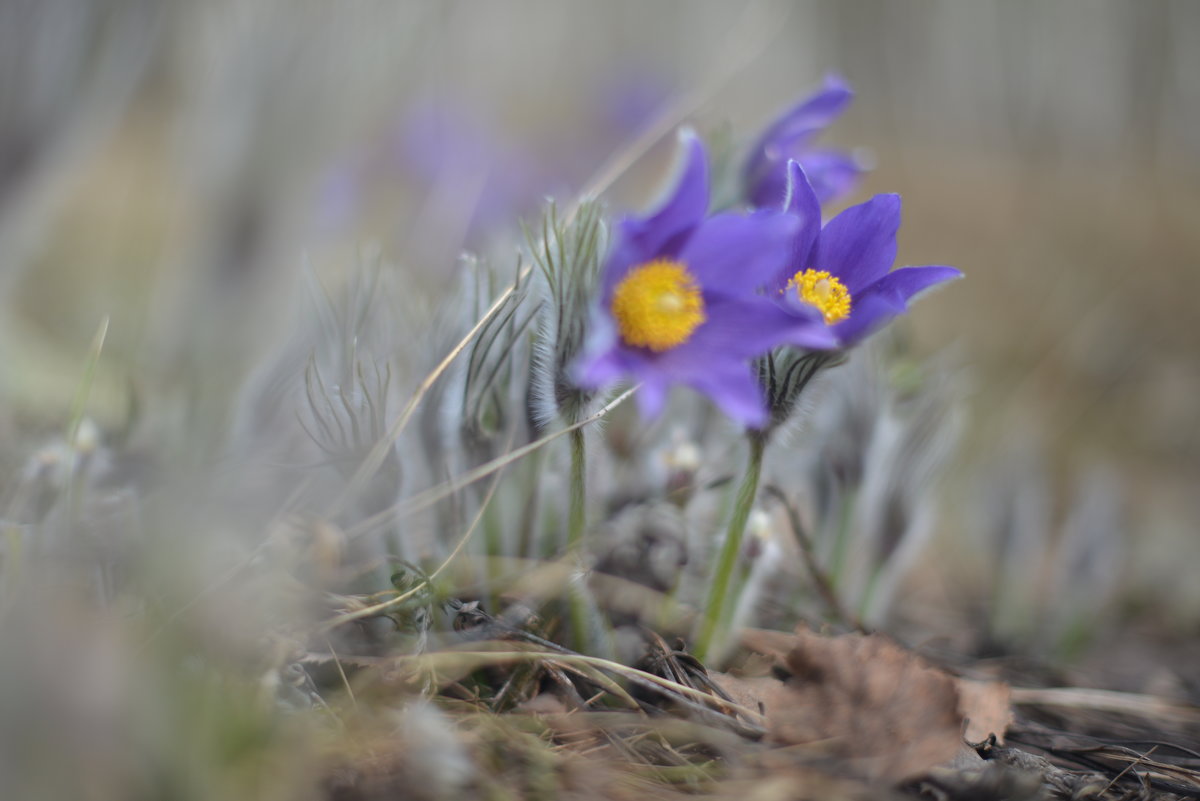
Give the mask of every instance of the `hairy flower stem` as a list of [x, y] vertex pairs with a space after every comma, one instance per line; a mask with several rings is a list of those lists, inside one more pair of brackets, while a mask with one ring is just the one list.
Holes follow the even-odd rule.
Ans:
[[584, 433], [582, 429], [575, 429], [570, 435], [571, 462], [568, 519], [568, 536], [567, 543], [568, 549], [573, 550], [581, 545], [586, 525], [586, 474]]
[[[585, 443], [583, 429], [575, 429], [569, 436], [571, 460], [567, 536], [567, 547], [571, 559], [582, 561], [581, 549], [586, 523], [586, 486]], [[570, 591], [568, 602], [574, 642], [576, 650], [585, 650], [590, 637], [590, 629], [588, 617], [588, 605], [579, 588], [573, 586]]]
[[704, 608], [701, 631], [695, 649], [696, 656], [703, 660], [709, 656], [718, 632], [726, 617], [725, 611], [730, 606], [728, 597], [731, 581], [736, 567], [747, 522], [756, 498], [767, 437], [764, 432], [751, 430], [748, 435], [750, 450], [747, 469], [737, 493], [735, 504]]

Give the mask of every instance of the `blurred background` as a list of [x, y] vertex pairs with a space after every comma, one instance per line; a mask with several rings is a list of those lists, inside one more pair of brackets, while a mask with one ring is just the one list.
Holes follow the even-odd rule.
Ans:
[[[292, 327], [312, 275], [342, 274], [366, 251], [396, 265], [414, 321], [455, 281], [462, 250], [513, 250], [515, 220], [535, 221], [545, 197], [569, 198], [604, 170], [609, 158], [658, 121], [681, 118], [710, 136], [741, 142], [832, 72], [844, 76], [857, 92], [855, 103], [822, 139], [875, 164], [850, 203], [887, 191], [904, 197], [899, 264], [954, 264], [968, 278], [923, 301], [898, 331], [907, 351], [960, 376], [968, 424], [942, 487], [937, 542], [914, 573], [906, 619], [912, 637], [943, 638], [980, 653], [999, 643], [1037, 650], [1063, 648], [1077, 610], [1088, 610], [1087, 642], [1136, 641], [1142, 670], [1150, 653], [1198, 659], [1200, 541], [1200, 327], [1193, 316], [1200, 289], [1200, 5], [1182, 0], [747, 3], [538, 2], [161, 2], [10, 0], [0, 5], [0, 478], [9, 499], [34, 454], [73, 420], [97, 330], [108, 320], [103, 350], [87, 389], [87, 416], [110, 442], [173, 436], [175, 458], [201, 463], [224, 449], [243, 385]], [[660, 187], [673, 153], [669, 136], [615, 182], [606, 196], [615, 209], [644, 208]], [[433, 360], [436, 339], [414, 324], [402, 348]], [[1063, 651], [1086, 661], [1087, 648]]]

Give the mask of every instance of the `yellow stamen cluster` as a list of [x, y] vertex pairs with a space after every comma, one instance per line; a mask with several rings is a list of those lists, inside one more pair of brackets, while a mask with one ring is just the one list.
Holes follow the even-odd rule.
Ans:
[[706, 320], [704, 301], [695, 278], [683, 263], [665, 259], [660, 259], [634, 267], [618, 284], [613, 295], [612, 310], [620, 336], [625, 343], [659, 352], [675, 347], [687, 341], [697, 327]]
[[823, 313], [825, 324], [832, 324], [840, 321], [849, 316], [851, 308], [851, 295], [842, 282], [828, 272], [809, 269], [796, 273], [788, 284], [789, 289], [795, 286], [799, 299], [815, 307]]

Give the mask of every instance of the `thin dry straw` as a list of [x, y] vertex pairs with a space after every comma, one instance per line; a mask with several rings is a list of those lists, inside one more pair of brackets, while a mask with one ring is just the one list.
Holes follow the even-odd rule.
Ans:
[[343, 685], [346, 690], [352, 706], [357, 707], [357, 701], [351, 684], [340, 660], [332, 644], [326, 636], [324, 641], [335, 664]]
[[1011, 700], [1014, 705], [1035, 706], [1047, 706], [1083, 709], [1139, 715], [1146, 717], [1194, 723], [1200, 723], [1200, 706], [1177, 702], [1157, 696], [1116, 691], [1085, 688], [1024, 688], [1014, 687], [1011, 691]]
[[[679, 699], [708, 711], [715, 711], [714, 707], [725, 711], [725, 715], [736, 715], [743, 718], [750, 729], [757, 729], [765, 723], [763, 714], [737, 703], [658, 675], [603, 658], [570, 652], [526, 650], [492, 651], [447, 650], [426, 654], [379, 658], [342, 657], [347, 663], [365, 665], [413, 665], [417, 673], [436, 668], [440, 663], [452, 666], [465, 661], [486, 664], [547, 661], [566, 666], [594, 668], [622, 676], [634, 683], [644, 686], [649, 684], [674, 695]], [[325, 654], [311, 654], [322, 661]]]

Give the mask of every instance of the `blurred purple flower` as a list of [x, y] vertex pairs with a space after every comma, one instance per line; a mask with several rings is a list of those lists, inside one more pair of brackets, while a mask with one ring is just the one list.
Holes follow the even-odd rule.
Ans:
[[843, 348], [852, 346], [907, 310], [909, 301], [924, 290], [963, 275], [959, 270], [946, 266], [906, 267], [892, 271], [897, 249], [896, 239], [901, 217], [901, 198], [894, 194], [882, 194], [845, 210], [822, 227], [819, 198], [799, 163], [789, 162], [786, 212], [800, 223], [792, 243], [791, 262], [777, 274], [769, 290], [777, 296], [779, 304], [795, 317], [799, 326], [794, 344], [804, 345], [803, 339], [809, 336], [808, 325], [814, 320], [825, 324]]
[[348, 161], [334, 164], [323, 174], [317, 189], [316, 206], [316, 220], [322, 229], [336, 231], [349, 225], [360, 210], [363, 178], [363, 172], [359, 165]]
[[669, 387], [681, 383], [709, 396], [731, 419], [756, 428], [768, 421], [765, 400], [748, 362], [787, 340], [815, 348], [835, 347], [836, 341], [820, 320], [805, 326], [758, 290], [788, 265], [791, 244], [803, 226], [795, 216], [763, 209], [750, 215], [721, 214], [705, 219], [709, 203], [707, 159], [702, 143], [693, 134], [683, 136], [684, 166], [676, 188], [657, 212], [645, 218], [628, 217], [619, 222], [601, 280], [601, 296], [582, 359], [574, 371], [579, 385], [595, 389], [628, 377], [643, 384], [637, 398], [644, 417], [660, 413]]
[[824, 204], [852, 190], [864, 169], [851, 155], [842, 150], [811, 147], [812, 141], [843, 111], [853, 98], [853, 91], [838, 76], [827, 76], [823, 89], [801, 101], [778, 118], [770, 125], [751, 149], [743, 169], [744, 191], [746, 198], [753, 206], [761, 208], [777, 208], [784, 200], [787, 184], [787, 164], [790, 159], [801, 163], [820, 202]]
[[536, 206], [557, 180], [532, 155], [504, 142], [494, 127], [461, 106], [444, 101], [418, 103], [405, 113], [396, 130], [394, 152], [400, 164], [434, 193], [457, 187], [456, 195], [469, 212], [467, 229], [472, 232], [507, 221]]
[[347, 153], [327, 170], [317, 187], [315, 212], [319, 226], [336, 231], [350, 224], [369, 198], [371, 191], [405, 176], [413, 180], [440, 214], [452, 215], [451, 228], [469, 239], [495, 225], [509, 221], [536, 206], [548, 192], [563, 182], [550, 167], [545, 166], [550, 159], [536, 158], [514, 145], [505, 143], [494, 127], [462, 104], [443, 100], [418, 102], [408, 107], [388, 129], [385, 139], [356, 152]]
[[408, 102], [380, 137], [343, 154], [326, 169], [315, 190], [315, 222], [323, 231], [343, 231], [369, 206], [375, 193], [409, 181], [424, 197], [437, 222], [473, 245], [478, 243], [478, 236], [536, 209], [546, 197], [582, 183], [600, 159], [644, 127], [659, 111], [671, 94], [669, 85], [652, 71], [627, 68], [612, 74], [581, 104], [585, 111], [562, 131], [523, 130], [525, 141], [506, 137], [494, 118], [462, 100], [443, 96]]
[[597, 103], [601, 123], [620, 141], [641, 130], [660, 113], [672, 96], [672, 88], [664, 77], [649, 69], [625, 68], [617, 71], [602, 84], [598, 93]]

